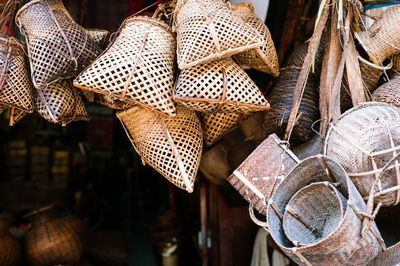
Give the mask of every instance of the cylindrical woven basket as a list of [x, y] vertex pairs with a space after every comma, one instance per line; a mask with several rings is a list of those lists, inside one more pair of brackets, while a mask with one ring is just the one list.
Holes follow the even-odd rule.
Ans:
[[180, 69], [186, 69], [218, 59], [224, 58], [252, 49], [262, 46], [265, 42], [264, 38], [238, 15], [233, 12], [226, 1], [222, 0], [178, 0], [175, 12], [175, 26], [177, 34], [177, 49], [178, 65]]
[[374, 91], [372, 95], [372, 101], [378, 102], [382, 102], [390, 104], [399, 108], [400, 108], [400, 75], [398, 75], [394, 77], [394, 78], [383, 84]]
[[201, 157], [203, 142], [202, 132], [200, 122], [195, 112], [178, 105], [176, 118], [165, 118], [152, 111], [136, 106], [124, 111], [118, 112], [117, 115], [125, 129], [135, 149], [141, 157], [143, 162], [147, 163], [171, 182], [177, 186], [189, 192], [192, 192]]
[[[385, 66], [376, 65], [363, 58], [358, 56], [361, 74], [365, 91], [367, 94], [371, 94], [378, 86], [380, 78], [384, 72], [389, 71], [392, 67], [393, 63], [390, 63]], [[342, 83], [340, 99], [341, 108], [342, 112], [346, 111], [352, 107], [353, 107], [351, 96], [346, 74], [344, 74], [344, 78]]]
[[27, 67], [25, 61], [25, 56], [24, 47], [16, 39], [0, 34], [0, 67], [1, 71], [0, 86], [0, 105], [10, 108], [13, 107], [26, 112], [33, 112], [33, 88], [29, 76]]
[[206, 146], [210, 146], [218, 140], [224, 135], [230, 131], [236, 126], [238, 122], [243, 116], [243, 114], [229, 113], [200, 113], [200, 119], [202, 123], [204, 141]]
[[107, 46], [107, 42], [108, 42], [110, 36], [110, 32], [106, 30], [100, 29], [86, 28], [85, 30], [88, 36], [91, 37], [94, 42], [102, 49], [103, 49]]
[[188, 69], [182, 70], [175, 85], [174, 96], [174, 100], [193, 110], [204, 112], [222, 112], [243, 113], [262, 110], [268, 110], [270, 107], [267, 101], [257, 86], [246, 73], [246, 72], [230, 59], [223, 59], [200, 65]]
[[297, 158], [275, 134], [272, 134], [257, 147], [247, 158], [233, 173], [228, 179], [230, 183], [249, 203], [253, 205], [256, 210], [263, 214], [266, 214], [267, 203], [274, 193], [276, 189], [289, 172], [296, 166], [299, 161]]
[[[383, 168], [397, 153], [400, 148], [400, 110], [396, 107], [383, 103], [371, 102], [359, 105], [342, 114], [336, 122], [331, 124], [328, 131], [325, 144], [324, 153], [331, 158], [337, 161], [347, 172], [362, 196], [368, 198], [373, 183], [377, 175], [381, 173]], [[375, 202], [380, 202], [385, 206], [398, 204], [400, 200], [400, 173], [396, 162], [396, 166], [391, 166], [382, 176], [380, 180], [378, 193], [375, 196]]]
[[12, 219], [5, 215], [0, 215], [0, 265], [5, 266], [16, 266], [20, 265], [21, 257], [21, 249], [18, 241], [9, 231]]
[[[385, 246], [379, 231], [374, 221], [365, 216], [367, 208], [361, 196], [342, 167], [330, 158], [320, 155], [305, 159], [293, 169], [282, 182], [276, 190], [272, 198], [268, 203], [267, 218], [267, 224], [273, 239], [284, 252], [299, 265], [365, 265], [379, 253]], [[346, 204], [343, 204], [344, 210], [344, 214], [336, 228], [326, 237], [310, 244], [300, 245], [297, 248], [286, 236], [282, 222], [285, 210], [289, 202], [298, 191], [315, 182], [327, 182], [332, 184], [345, 198]], [[363, 228], [363, 222], [367, 220], [367, 226]], [[303, 224], [298, 226], [304, 228]], [[294, 228], [291, 230], [298, 230], [298, 228]], [[312, 209], [312, 205], [307, 206]], [[324, 209], [319, 211], [326, 212]], [[317, 215], [321, 217], [322, 213]]]
[[171, 116], [175, 116], [175, 108], [172, 98], [174, 75], [175, 39], [174, 35], [167, 25], [157, 19], [148, 17], [130, 17], [124, 21], [116, 35], [114, 42], [87, 68], [74, 80], [74, 85], [79, 88], [111, 96], [122, 101], [148, 108], [165, 115]]
[[398, 5], [392, 7], [385, 11], [379, 19], [375, 21], [368, 31], [359, 32], [355, 32], [356, 37], [370, 57], [370, 60], [376, 64], [381, 65], [384, 61], [384, 60], [393, 55], [400, 53], [400, 6]]
[[87, 112], [81, 97], [77, 92], [76, 88], [73, 87], [70, 80], [61, 80], [51, 85], [44, 89], [37, 90], [36, 94], [35, 106], [38, 113], [44, 118], [50, 122], [65, 125], [71, 122], [83, 120], [87, 122], [90, 118]]
[[88, 35], [84, 29], [73, 20], [63, 4], [61, 0], [35, 0], [28, 3], [21, 8], [16, 15], [16, 23], [25, 36], [27, 45], [31, 68], [31, 74], [33, 83], [36, 88], [45, 88], [50, 84], [60, 79], [72, 78], [97, 57], [101, 50]]
[[129, 108], [134, 106], [133, 104], [125, 102], [120, 101], [120, 100], [108, 95], [104, 95], [98, 94], [96, 96], [96, 102], [101, 104], [109, 108], [117, 110], [124, 110], [129, 109]]
[[271, 74], [276, 77], [279, 76], [279, 63], [277, 53], [269, 30], [265, 24], [254, 12], [254, 6], [250, 3], [239, 3], [232, 6], [232, 10], [238, 15], [247, 23], [263, 36], [264, 42], [262, 46], [240, 53], [234, 56], [235, 61], [242, 67], [248, 67], [253, 68], [266, 73]]
[[285, 235], [295, 246], [301, 246], [310, 245], [321, 241], [326, 238], [337, 229], [340, 223], [343, 218], [347, 203], [347, 199], [329, 182], [317, 182], [309, 185], [297, 191], [292, 197], [285, 208], [282, 224]]

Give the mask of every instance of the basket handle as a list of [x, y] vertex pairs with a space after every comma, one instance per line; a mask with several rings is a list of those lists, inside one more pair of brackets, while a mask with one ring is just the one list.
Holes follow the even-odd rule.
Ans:
[[255, 215], [254, 208], [253, 204], [250, 204], [249, 207], [249, 214], [252, 221], [257, 225], [261, 227], [267, 231], [268, 232], [269, 232], [268, 223], [266, 221], [264, 222], [258, 219]]

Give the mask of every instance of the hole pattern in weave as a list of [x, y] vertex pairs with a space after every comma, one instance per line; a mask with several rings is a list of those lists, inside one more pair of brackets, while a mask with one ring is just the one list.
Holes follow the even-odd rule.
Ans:
[[22, 7], [18, 12], [16, 16], [16, 23], [25, 36], [30, 60], [33, 84], [37, 88], [45, 88], [50, 84], [60, 79], [72, 78], [97, 57], [100, 52], [99, 48], [87, 34], [85, 30], [73, 20], [60, 0], [34, 0]]
[[33, 89], [28, 72], [27, 66], [25, 62], [25, 55], [20, 43], [14, 39], [1, 34], [0, 37], [0, 73], [4, 73], [6, 75], [0, 75], [0, 104], [9, 108], [14, 107], [22, 111], [33, 112]]
[[397, 5], [393, 7], [386, 10], [378, 20], [374, 22], [368, 31], [359, 32], [355, 34], [356, 37], [370, 57], [371, 61], [379, 65], [383, 63], [385, 59], [393, 55], [400, 53], [400, 6]]
[[276, 77], [279, 76], [279, 63], [277, 53], [269, 30], [263, 21], [254, 13], [254, 9], [251, 3], [239, 3], [232, 6], [233, 11], [239, 16], [262, 36], [263, 36], [264, 42], [262, 46], [254, 49], [249, 50], [245, 52], [240, 53], [234, 56], [235, 61], [242, 67], [248, 67], [256, 69], [272, 75]]
[[399, 108], [400, 108], [400, 75], [398, 75], [394, 77], [394, 78], [387, 82], [383, 84], [374, 91], [372, 95], [372, 101], [378, 102], [382, 102], [390, 104]]
[[[285, 253], [299, 265], [365, 265], [379, 253], [383, 250], [380, 241], [383, 241], [375, 222], [372, 220], [368, 230], [361, 234], [364, 216], [358, 216], [355, 212], [366, 213], [366, 205], [361, 196], [345, 171], [338, 163], [326, 156], [319, 155], [307, 158], [299, 163], [282, 181], [269, 201], [267, 212], [267, 222], [272, 238]], [[286, 208], [290, 200], [295, 193], [307, 186], [317, 182], [327, 182], [335, 186], [338, 191], [343, 195], [347, 202], [344, 208], [344, 214], [338, 227], [325, 239], [309, 245], [300, 246], [295, 248], [294, 244], [287, 238], [282, 223], [282, 219]], [[326, 210], [321, 210], [319, 216], [323, 215]], [[320, 193], [312, 195], [314, 199]], [[307, 205], [311, 209], [315, 205]]]
[[256, 85], [250, 78], [243, 69], [242, 69], [229, 58], [215, 61], [209, 63], [196, 66], [189, 69], [182, 70], [178, 78], [174, 92], [174, 100], [183, 104], [189, 108], [197, 111], [206, 112], [212, 112], [219, 111], [223, 112], [244, 113], [253, 111], [266, 110], [270, 108], [266, 99]]
[[200, 113], [200, 116], [202, 124], [204, 140], [206, 145], [210, 146], [213, 144], [224, 135], [234, 128], [237, 124], [239, 120], [243, 117], [243, 114], [229, 113]]
[[[327, 136], [325, 147], [325, 154], [342, 165], [347, 172], [362, 196], [365, 197], [369, 196], [372, 184], [382, 168], [397, 154], [400, 149], [400, 110], [396, 107], [383, 103], [372, 102], [359, 105], [349, 110], [342, 115], [336, 123], [330, 125]], [[389, 188], [400, 185], [400, 175], [392, 166], [381, 176], [378, 192], [381, 192]], [[375, 197], [375, 202], [381, 202], [385, 206], [393, 205], [397, 204], [399, 200], [399, 191], [395, 191]], [[382, 154], [373, 155], [380, 151]]]
[[297, 191], [289, 201], [283, 217], [283, 229], [288, 239], [296, 245], [307, 245], [319, 242], [328, 236], [337, 229], [343, 217], [346, 207], [347, 201], [340, 192], [335, 189], [331, 184], [317, 183], [313, 183]]
[[229, 8], [229, 4], [222, 0], [182, 0], [178, 2], [175, 12], [176, 17], [175, 26], [177, 33], [177, 49], [178, 65], [180, 69], [190, 68], [199, 64], [230, 56], [248, 50], [262, 46], [265, 42], [262, 36]]
[[109, 108], [119, 110], [124, 110], [134, 106], [133, 105], [129, 103], [123, 102], [111, 96], [105, 95], [99, 95], [98, 93], [97, 98], [97, 102]]
[[[359, 62], [361, 75], [363, 82], [365, 92], [369, 95], [378, 87], [380, 78], [384, 72], [390, 70], [392, 66], [392, 64], [383, 67], [374, 64], [358, 56]], [[348, 84], [346, 70], [344, 72], [344, 78], [342, 82], [340, 99], [341, 109], [342, 113], [353, 107], [350, 90]]]
[[133, 17], [124, 21], [114, 42], [84, 71], [74, 80], [74, 85], [80, 88], [98, 93], [112, 96], [121, 100], [152, 109], [162, 114], [173, 116], [175, 113], [175, 107], [172, 100], [173, 84], [173, 72], [175, 52], [175, 37], [165, 24], [156, 19], [145, 17]]
[[97, 29], [87, 28], [85, 30], [88, 36], [102, 49], [104, 49], [108, 41], [110, 36], [110, 32], [106, 30], [101, 29]]
[[[152, 111], [136, 106], [124, 111], [118, 112], [117, 116], [127, 130], [128, 137], [132, 138], [131, 140], [136, 150], [141, 157], [143, 161], [147, 163], [171, 182], [177, 186], [189, 192], [192, 192], [201, 157], [203, 141], [201, 125], [196, 113], [178, 104], [176, 117], [172, 118], [167, 117], [163, 117]], [[177, 154], [172, 151], [176, 148]], [[173, 146], [170, 144], [172, 138]], [[167, 135], [171, 135], [171, 140]]]
[[67, 124], [74, 121], [79, 121], [81, 120], [86, 121], [90, 120], [82, 99], [77, 92], [76, 88], [73, 87], [70, 80], [61, 80], [50, 85], [47, 88], [36, 91], [35, 104], [37, 112], [44, 118], [52, 123]]

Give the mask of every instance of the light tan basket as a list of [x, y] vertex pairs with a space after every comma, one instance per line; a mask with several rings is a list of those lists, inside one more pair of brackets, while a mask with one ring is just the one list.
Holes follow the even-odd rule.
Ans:
[[254, 12], [254, 6], [250, 3], [239, 3], [232, 6], [232, 10], [238, 15], [247, 23], [263, 36], [264, 42], [262, 46], [245, 52], [240, 53], [234, 56], [234, 59], [240, 66], [253, 68], [266, 73], [271, 74], [276, 77], [279, 76], [279, 63], [277, 54], [274, 43], [270, 34], [269, 30], [265, 24]]
[[33, 112], [33, 88], [29, 76], [25, 60], [24, 48], [16, 39], [0, 34], [0, 76], [1, 74], [0, 83], [0, 105], [10, 108], [16, 108], [22, 111], [29, 112]]
[[[272, 237], [285, 254], [289, 256], [296, 264], [309, 266], [314, 265], [365, 265], [381, 251], [386, 248], [383, 240], [370, 212], [367, 211], [367, 207], [359, 193], [342, 167], [330, 158], [320, 155], [305, 159], [293, 169], [281, 183], [268, 203], [267, 216], [267, 224]], [[316, 182], [325, 182], [331, 184], [343, 195], [344, 199], [340, 199], [343, 207], [343, 217], [336, 217], [340, 222], [335, 221], [333, 228], [329, 229], [330, 233], [304, 243], [295, 241], [291, 242], [287, 237], [288, 230], [284, 231], [283, 224], [284, 214], [290, 207], [289, 202], [295, 200], [297, 196], [293, 196], [301, 189]], [[304, 202], [304, 209], [309, 208], [308, 212], [312, 211], [321, 212], [315, 216], [322, 217], [323, 221], [329, 222], [327, 210], [323, 209], [311, 210], [315, 207], [320, 207], [316, 201], [324, 200], [318, 198], [314, 203]], [[292, 230], [297, 232], [303, 229], [308, 221], [303, 220], [301, 216], [297, 216], [302, 222], [294, 224]], [[318, 197], [315, 190], [312, 198]], [[312, 224], [308, 224], [311, 230]]]
[[188, 69], [182, 70], [175, 85], [174, 96], [174, 100], [183, 104], [189, 108], [197, 111], [206, 112], [224, 112], [243, 113], [262, 110], [268, 110], [270, 107], [266, 99], [256, 85], [246, 73], [246, 72], [230, 59], [223, 59], [200, 65]]
[[65, 8], [61, 0], [33, 0], [22, 7], [16, 15], [16, 23], [25, 36], [28, 50], [31, 67], [33, 84], [37, 88], [45, 88], [50, 84], [60, 79], [64, 79], [73, 77], [92, 61], [95, 59], [100, 52], [99, 48], [80, 25], [75, 22]]
[[372, 100], [378, 102], [382, 102], [390, 104], [399, 108], [400, 108], [400, 75], [398, 75], [394, 77], [394, 78], [387, 82], [382, 85], [375, 90], [372, 95]]
[[[365, 199], [369, 196], [373, 182], [381, 172], [386, 163], [394, 157], [400, 149], [400, 109], [390, 105], [383, 103], [370, 102], [356, 106], [343, 114], [335, 123], [330, 125], [327, 135], [324, 149], [324, 153], [331, 158], [335, 160], [344, 167], [360, 193]], [[383, 173], [378, 186], [379, 190], [375, 196], [375, 203], [382, 202], [383, 206], [395, 205], [400, 202], [400, 172], [397, 166], [391, 166], [388, 170]]]
[[202, 123], [203, 133], [204, 139], [206, 146], [210, 146], [213, 144], [224, 135], [230, 131], [236, 126], [238, 122], [243, 116], [243, 114], [229, 113], [200, 113], [200, 119]]
[[109, 108], [117, 110], [124, 110], [134, 106], [135, 105], [133, 105], [129, 103], [123, 102], [111, 96], [97, 94], [96, 97], [96, 102], [101, 104]]
[[400, 53], [400, 6], [398, 5], [387, 10], [382, 14], [381, 18], [374, 22], [368, 31], [359, 32], [355, 32], [356, 37], [370, 57], [371, 61], [379, 65], [383, 63], [385, 59], [393, 55]]
[[65, 125], [71, 122], [80, 120], [87, 121], [90, 119], [83, 102], [81, 98], [78, 94], [76, 88], [73, 87], [70, 80], [62, 80], [50, 85], [46, 89], [37, 90], [35, 103], [37, 112], [44, 118], [50, 122], [57, 124]]
[[111, 96], [122, 101], [148, 108], [165, 115], [171, 116], [175, 116], [175, 108], [172, 98], [174, 75], [175, 39], [174, 35], [166, 24], [154, 18], [146, 17], [130, 17], [124, 21], [116, 35], [115, 41], [87, 68], [74, 80], [74, 85], [79, 88]]
[[229, 4], [222, 0], [178, 0], [175, 12], [175, 26], [177, 33], [177, 47], [178, 65], [180, 69], [185, 69], [190, 68], [199, 64], [203, 64], [215, 60], [231, 56], [235, 54], [259, 47], [263, 45], [265, 41], [261, 35], [230, 9]]
[[86, 28], [85, 30], [89, 37], [91, 37], [94, 42], [102, 49], [104, 49], [106, 46], [110, 36], [110, 32], [106, 30], [100, 29]]
[[195, 112], [188, 109], [178, 104], [176, 117], [172, 118], [166, 117], [162, 117], [158, 114], [147, 109], [136, 106], [124, 111], [118, 112], [117, 115], [125, 129], [127, 134], [131, 141], [133, 146], [141, 157], [143, 162], [147, 163], [171, 182], [177, 186], [189, 192], [192, 192], [201, 157], [203, 141], [200, 122]]

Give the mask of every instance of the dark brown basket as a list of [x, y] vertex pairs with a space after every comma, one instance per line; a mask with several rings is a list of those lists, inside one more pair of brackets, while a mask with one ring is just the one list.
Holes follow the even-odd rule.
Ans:
[[9, 266], [15, 266], [20, 265], [21, 255], [21, 251], [19, 243], [17, 239], [12, 236], [9, 230], [10, 225], [12, 221], [10, 217], [4, 215], [0, 215], [0, 265]]

